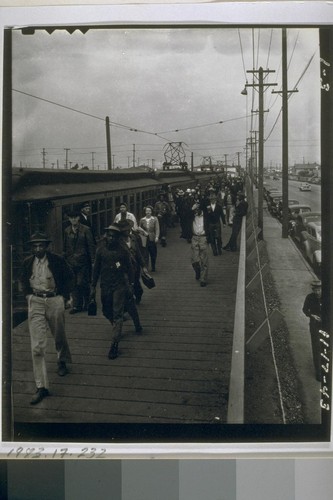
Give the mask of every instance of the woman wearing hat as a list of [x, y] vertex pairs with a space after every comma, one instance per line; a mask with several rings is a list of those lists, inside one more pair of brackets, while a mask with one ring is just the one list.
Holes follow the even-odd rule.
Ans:
[[28, 321], [31, 344], [33, 369], [37, 392], [31, 401], [33, 405], [37, 404], [49, 395], [49, 384], [45, 359], [47, 343], [47, 332], [49, 328], [54, 338], [57, 353], [58, 375], [63, 376], [68, 373], [66, 362], [71, 362], [71, 356], [65, 332], [65, 301], [69, 301], [74, 275], [64, 258], [47, 250], [48, 246], [51, 241], [46, 234], [40, 232], [34, 234], [30, 240], [32, 255], [24, 260], [21, 278], [22, 287], [28, 302]]
[[147, 234], [147, 240], [146, 251], [147, 249], [146, 258], [146, 263], [148, 267], [149, 255], [151, 262], [151, 271], [155, 272], [156, 268], [157, 250], [157, 245], [159, 238], [160, 232], [160, 228], [158, 218], [153, 215], [153, 207], [149, 205], [144, 209], [145, 215], [140, 221], [139, 225]]

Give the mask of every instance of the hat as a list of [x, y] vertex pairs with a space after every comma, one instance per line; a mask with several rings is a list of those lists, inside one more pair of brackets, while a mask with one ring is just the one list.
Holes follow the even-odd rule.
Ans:
[[215, 192], [215, 189], [213, 187], [209, 187], [208, 191], [211, 192]]
[[117, 224], [112, 224], [110, 225], [109, 226], [104, 228], [105, 231], [113, 231], [117, 233], [120, 233], [121, 231]]
[[316, 280], [312, 282], [311, 285], [312, 288], [321, 288], [322, 284], [320, 280]]
[[75, 217], [80, 216], [80, 210], [78, 209], [71, 209], [73, 210], [68, 210], [66, 213], [68, 217]]
[[119, 207], [124, 206], [125, 206], [127, 210], [128, 206], [127, 206], [126, 202], [121, 202], [119, 206]]
[[152, 213], [153, 211], [153, 207], [150, 205], [146, 205], [148, 206], [144, 207], [144, 210], [148, 209], [147, 208], [151, 209]]
[[244, 193], [240, 192], [238, 192], [237, 196], [241, 199], [245, 199], [245, 197]]
[[117, 225], [119, 229], [120, 232], [124, 232], [129, 231], [131, 230], [133, 226], [131, 224], [132, 221], [126, 220], [125, 221], [121, 221], [117, 223]]
[[42, 242], [49, 243], [53, 240], [51, 240], [47, 237], [46, 233], [41, 232], [37, 232], [32, 235], [30, 241], [29, 239], [28, 243], [33, 243]]
[[178, 193], [178, 195], [184, 195], [184, 191], [183, 190], [179, 190]]
[[89, 207], [90, 209], [90, 204], [87, 200], [87, 202], [85, 202], [81, 205], [81, 209], [86, 208], [84, 207]]

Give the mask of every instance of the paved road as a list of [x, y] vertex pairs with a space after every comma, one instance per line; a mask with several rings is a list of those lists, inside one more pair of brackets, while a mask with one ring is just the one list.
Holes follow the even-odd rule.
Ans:
[[[311, 185], [312, 191], [300, 191], [299, 187], [301, 183], [298, 181], [289, 180], [289, 187], [288, 194], [290, 199], [294, 199], [298, 200], [302, 204], [307, 204], [311, 206], [312, 211], [321, 211], [321, 186], [313, 184]], [[266, 181], [269, 185], [279, 187], [282, 189], [282, 184], [280, 179], [279, 181], [270, 179]]]

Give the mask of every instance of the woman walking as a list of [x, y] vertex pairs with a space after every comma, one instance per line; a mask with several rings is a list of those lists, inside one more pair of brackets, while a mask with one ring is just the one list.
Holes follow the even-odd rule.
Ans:
[[147, 251], [146, 258], [148, 267], [149, 255], [151, 260], [151, 271], [155, 271], [156, 260], [157, 256], [157, 247], [156, 243], [158, 242], [160, 233], [160, 228], [158, 218], [152, 215], [153, 213], [153, 207], [149, 205], [144, 210], [145, 215], [140, 221], [139, 225], [148, 235], [147, 239], [147, 243], [146, 247]]

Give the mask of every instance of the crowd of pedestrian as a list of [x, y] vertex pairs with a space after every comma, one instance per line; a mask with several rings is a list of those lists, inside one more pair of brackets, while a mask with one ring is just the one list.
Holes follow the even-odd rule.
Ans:
[[[97, 245], [94, 229], [91, 224], [89, 203], [67, 213], [69, 225], [64, 229], [63, 255], [59, 256], [47, 250], [51, 241], [46, 234], [38, 232], [30, 237], [31, 255], [24, 262], [21, 280], [28, 303], [28, 320], [31, 343], [34, 376], [37, 390], [30, 404], [37, 404], [50, 394], [45, 359], [48, 329], [52, 333], [56, 346], [59, 377], [68, 374], [67, 363], [72, 362], [65, 331], [65, 309], [70, 308], [69, 314], [76, 314], [88, 310], [90, 302], [95, 300], [97, 283], [100, 283], [102, 310], [103, 314], [111, 324], [111, 343], [108, 355], [109, 359], [116, 359], [119, 353], [118, 346], [121, 336], [123, 323], [126, 313], [132, 318], [137, 335], [143, 331], [137, 306], [142, 301], [143, 289], [141, 282], [142, 273], [157, 272], [158, 243], [163, 249], [167, 244], [167, 230], [179, 223], [181, 237], [191, 244], [191, 262], [196, 278], [202, 287], [207, 287], [209, 248], [215, 257], [222, 256], [222, 249], [237, 251], [237, 239], [243, 217], [247, 211], [242, 179], [216, 175], [203, 187], [199, 182], [195, 187], [181, 188], [163, 187], [155, 204], [144, 207], [144, 214], [138, 223], [135, 215], [129, 212], [126, 203], [121, 203], [112, 224], [104, 229], [105, 234]], [[222, 239], [223, 229], [227, 224], [232, 226], [232, 234], [228, 243], [223, 247]]]

